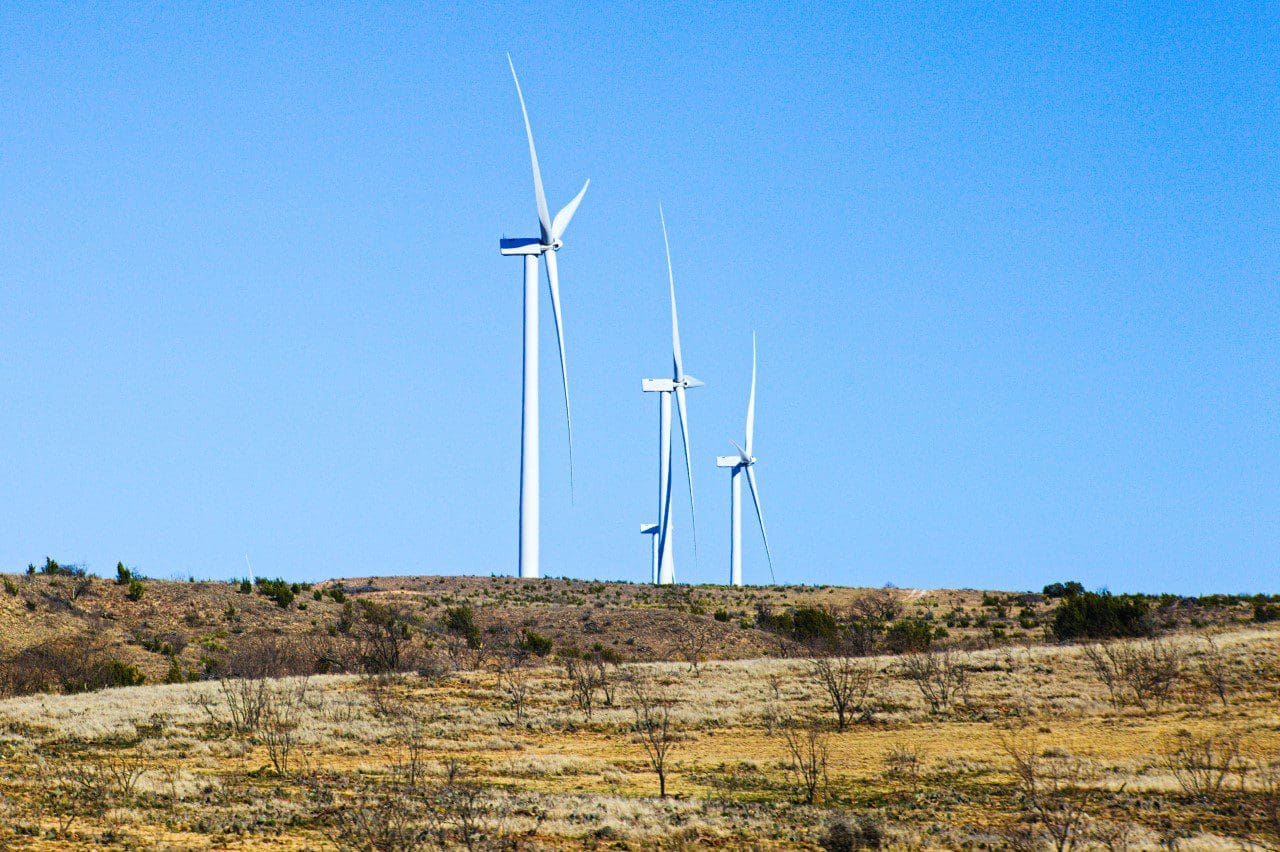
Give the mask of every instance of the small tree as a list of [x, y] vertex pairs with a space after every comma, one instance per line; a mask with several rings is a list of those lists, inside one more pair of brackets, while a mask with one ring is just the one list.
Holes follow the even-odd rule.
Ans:
[[1231, 735], [1199, 738], [1186, 734], [1166, 743], [1161, 756], [1161, 764], [1172, 773], [1188, 796], [1211, 804], [1221, 790], [1228, 776], [1244, 766], [1239, 737]]
[[782, 733], [791, 761], [789, 769], [802, 792], [804, 804], [813, 805], [820, 790], [824, 790], [827, 784], [828, 736], [816, 721], [804, 726], [799, 726], [793, 721], [782, 727]]
[[1094, 791], [1085, 785], [1096, 774], [1089, 764], [1070, 755], [1056, 751], [1040, 753], [1033, 742], [1020, 742], [1015, 738], [1001, 735], [1000, 744], [1012, 760], [1018, 793], [1024, 807], [1041, 827], [1053, 848], [1059, 852], [1068, 852], [1081, 846], [1088, 821], [1087, 809]]
[[675, 638], [678, 643], [679, 653], [689, 665], [691, 672], [698, 673], [707, 649], [714, 639], [716, 632], [714, 621], [698, 615], [692, 615], [676, 627]]
[[1219, 699], [1224, 707], [1228, 706], [1231, 687], [1230, 663], [1222, 649], [1212, 636], [1206, 636], [1199, 663], [1199, 670], [1206, 688]]
[[900, 667], [903, 676], [915, 683], [931, 712], [941, 713], [950, 711], [956, 699], [966, 696], [968, 687], [968, 674], [967, 667], [962, 657], [948, 646], [940, 650], [935, 649], [908, 655], [901, 660]]
[[668, 757], [678, 737], [671, 718], [671, 708], [673, 701], [669, 696], [657, 692], [645, 678], [637, 676], [630, 680], [630, 689], [635, 717], [635, 733], [644, 749], [650, 768], [659, 776], [659, 797], [666, 798], [667, 765]]
[[809, 671], [812, 678], [817, 681], [825, 692], [831, 706], [837, 717], [838, 731], [844, 731], [848, 720], [856, 710], [867, 716], [871, 715], [867, 701], [875, 675], [875, 667], [858, 663], [848, 657], [817, 658], [810, 663]]

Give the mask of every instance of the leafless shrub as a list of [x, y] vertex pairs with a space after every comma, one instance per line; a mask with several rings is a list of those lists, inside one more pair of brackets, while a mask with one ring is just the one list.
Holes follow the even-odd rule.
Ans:
[[306, 678], [292, 684], [282, 684], [267, 690], [262, 710], [260, 736], [273, 767], [278, 775], [288, 776], [290, 760], [297, 747], [296, 731], [306, 703], [307, 687]]
[[1167, 701], [1185, 668], [1186, 653], [1175, 644], [1159, 640], [1150, 640], [1145, 642], [1119, 643], [1084, 647], [1085, 657], [1098, 679], [1106, 686], [1112, 705], [1118, 708], [1132, 702], [1145, 710], [1152, 701], [1160, 708]]
[[77, 796], [87, 802], [95, 802], [104, 805], [121, 805], [133, 799], [139, 782], [146, 771], [144, 759], [135, 753], [121, 751], [108, 754], [93, 754], [85, 757], [82, 761], [65, 765], [61, 770], [61, 780], [74, 790]]
[[530, 680], [527, 670], [517, 666], [507, 666], [500, 668], [498, 674], [498, 688], [511, 711], [511, 715], [504, 720], [507, 724], [520, 725], [525, 722], [527, 701], [530, 688]]
[[809, 664], [809, 673], [813, 680], [817, 681], [826, 695], [832, 710], [836, 713], [838, 730], [843, 732], [849, 719], [856, 711], [869, 720], [871, 712], [868, 700], [876, 672], [874, 666], [858, 662], [848, 657], [817, 658]]
[[300, 637], [263, 633], [246, 637], [235, 643], [222, 657], [219, 670], [224, 677], [255, 679], [308, 675], [316, 671], [318, 655], [314, 645]]
[[923, 765], [923, 759], [919, 750], [905, 745], [900, 744], [892, 747], [886, 753], [884, 760], [887, 776], [907, 780], [913, 789], [917, 786]]
[[667, 765], [668, 755], [678, 739], [678, 733], [673, 725], [670, 712], [673, 701], [669, 696], [658, 691], [648, 679], [640, 675], [634, 675], [629, 681], [630, 693], [635, 720], [634, 732], [644, 748], [650, 768], [659, 776], [659, 797], [666, 798]]
[[410, 713], [410, 705], [403, 689], [403, 676], [395, 672], [377, 672], [362, 674], [359, 681], [362, 691], [374, 716], [381, 718], [400, 718]]
[[1097, 775], [1092, 766], [1085, 761], [1060, 751], [1038, 751], [1034, 741], [1020, 742], [1016, 736], [1002, 736], [999, 741], [1013, 763], [1018, 794], [1023, 806], [1041, 830], [1045, 838], [1057, 852], [1068, 852], [1083, 845], [1089, 820], [1088, 808], [1095, 792], [1086, 785]]
[[1220, 792], [1228, 776], [1242, 765], [1240, 737], [1233, 735], [1195, 737], [1188, 734], [1179, 737], [1165, 744], [1160, 759], [1161, 765], [1172, 773], [1186, 794], [1201, 801], [1212, 802]]
[[933, 649], [904, 656], [899, 664], [902, 675], [915, 684], [932, 712], [937, 713], [949, 712], [957, 699], [967, 700], [968, 674], [966, 656], [948, 646], [941, 649]]
[[1280, 760], [1267, 763], [1258, 763], [1256, 767], [1257, 781], [1257, 796], [1260, 809], [1259, 829], [1270, 839], [1272, 848], [1280, 848]]
[[567, 656], [560, 659], [572, 702], [582, 711], [587, 719], [591, 720], [595, 702], [595, 694], [599, 684], [599, 671], [590, 661], [577, 656]]
[[675, 632], [675, 640], [678, 644], [678, 653], [689, 665], [691, 672], [698, 673], [707, 649], [716, 635], [715, 622], [705, 617], [694, 615], [680, 623]]
[[618, 665], [612, 661], [598, 656], [591, 661], [595, 671], [595, 682], [600, 691], [602, 704], [606, 707], [614, 707], [615, 699], [618, 683], [617, 673]]
[[1205, 687], [1211, 694], [1217, 697], [1224, 707], [1228, 707], [1231, 689], [1231, 676], [1229, 659], [1213, 636], [1205, 636], [1198, 666], [1200, 676]]
[[828, 735], [816, 721], [802, 726], [792, 721], [780, 728], [791, 760], [788, 767], [793, 780], [802, 793], [804, 804], [813, 805], [820, 792], [825, 790], [828, 782], [827, 768], [828, 762]]
[[193, 701], [207, 714], [214, 727], [228, 728], [234, 733], [242, 735], [255, 733], [261, 724], [264, 708], [268, 698], [269, 687], [266, 679], [244, 679], [222, 678], [219, 683], [219, 694], [222, 698], [221, 707], [215, 697], [203, 692], [197, 694]]
[[894, 621], [902, 612], [902, 599], [901, 594], [897, 589], [882, 588], [868, 591], [858, 596], [850, 603], [849, 608], [851, 615], [856, 618], [887, 623]]

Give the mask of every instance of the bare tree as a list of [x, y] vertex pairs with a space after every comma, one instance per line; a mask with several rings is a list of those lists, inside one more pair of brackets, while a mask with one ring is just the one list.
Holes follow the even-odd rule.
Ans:
[[837, 718], [838, 730], [844, 732], [848, 719], [858, 710], [867, 718], [870, 714], [868, 699], [876, 671], [873, 665], [859, 663], [848, 657], [817, 658], [810, 663], [809, 673], [822, 687]]
[[789, 768], [797, 784], [802, 789], [804, 804], [814, 804], [820, 791], [827, 787], [828, 735], [816, 721], [800, 727], [793, 721], [781, 727], [784, 739], [791, 761]]
[[868, 591], [856, 597], [849, 605], [850, 614], [856, 618], [887, 623], [893, 621], [902, 613], [902, 596], [898, 590], [889, 588], [882, 588]]
[[591, 720], [595, 701], [595, 693], [598, 686], [598, 671], [589, 661], [577, 656], [561, 657], [561, 663], [568, 686], [571, 700], [584, 714], [587, 719]]
[[670, 696], [657, 691], [648, 679], [640, 675], [634, 675], [630, 680], [630, 695], [635, 716], [635, 733], [643, 747], [650, 767], [658, 776], [660, 797], [666, 797], [667, 763], [669, 754], [678, 739], [678, 734], [672, 722], [671, 711], [673, 700]]
[[308, 685], [305, 677], [294, 683], [285, 683], [268, 690], [262, 713], [262, 722], [259, 733], [273, 767], [279, 776], [289, 775], [289, 764], [298, 744], [296, 733], [306, 701]]
[[517, 665], [505, 661], [499, 664], [498, 679], [498, 688], [511, 710], [512, 714], [508, 722], [515, 725], [523, 724], [525, 719], [527, 700], [530, 689], [530, 682], [527, 670]]
[[1144, 642], [1116, 643], [1086, 647], [1084, 653], [1094, 673], [1106, 686], [1113, 705], [1118, 708], [1127, 703], [1132, 703], [1146, 710], [1152, 700], [1158, 708], [1167, 701], [1186, 666], [1186, 652], [1176, 644], [1156, 639]]
[[948, 646], [940, 650], [935, 649], [909, 654], [901, 658], [900, 667], [903, 676], [915, 684], [933, 713], [949, 712], [957, 698], [966, 699], [968, 687], [968, 669], [963, 655]]
[[692, 672], [698, 673], [707, 649], [711, 644], [716, 634], [715, 622], [702, 616], [692, 615], [676, 628], [675, 638], [680, 656], [688, 663]]
[[1213, 636], [1206, 636], [1199, 662], [1199, 671], [1207, 689], [1220, 700], [1224, 707], [1228, 707], [1231, 688], [1231, 676], [1229, 659]]
[[1085, 785], [1096, 774], [1088, 763], [1063, 752], [1038, 752], [1034, 740], [1020, 743], [1017, 738], [1001, 735], [1000, 743], [1013, 762], [1018, 793], [1023, 805], [1041, 827], [1046, 838], [1057, 852], [1068, 852], [1081, 846], [1085, 839], [1085, 831], [1089, 821], [1088, 808], [1095, 792]]
[[1212, 803], [1221, 790], [1228, 776], [1242, 766], [1241, 744], [1238, 736], [1233, 735], [1198, 737], [1186, 734], [1166, 744], [1161, 753], [1161, 764], [1172, 773], [1186, 794], [1200, 800]]

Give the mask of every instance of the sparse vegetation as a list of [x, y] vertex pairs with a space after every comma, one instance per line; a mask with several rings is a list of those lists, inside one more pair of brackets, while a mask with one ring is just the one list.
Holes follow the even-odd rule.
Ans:
[[[1074, 645], [1044, 641], [1064, 597], [997, 592], [812, 589], [681, 589], [673, 593], [625, 584], [437, 578], [352, 580], [296, 590], [288, 608], [263, 593], [238, 594], [239, 584], [146, 580], [142, 601], [128, 600], [129, 585], [101, 581], [67, 607], [65, 574], [35, 569], [0, 599], [8, 643], [0, 652], [0, 781], [0, 848], [583, 848], [901, 848], [1216, 849], [1274, 847], [1280, 839], [1280, 738], [1274, 723], [1280, 668], [1280, 626], [1253, 621], [1254, 596], [1143, 598], [1159, 634]], [[672, 637], [694, 619], [712, 631], [695, 671]], [[896, 623], [931, 632], [927, 649], [894, 655]], [[144, 685], [63, 695], [57, 693], [140, 682]]]

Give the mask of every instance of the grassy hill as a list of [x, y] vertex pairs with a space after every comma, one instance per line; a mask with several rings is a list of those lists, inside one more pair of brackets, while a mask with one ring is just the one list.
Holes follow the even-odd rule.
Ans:
[[[0, 598], [0, 675], [11, 696], [0, 700], [0, 848], [343, 849], [567, 849], [572, 848], [1229, 849], [1280, 848], [1280, 628], [1270, 599], [1206, 598], [1088, 599], [1113, 629], [1141, 628], [1139, 637], [1078, 645], [1057, 642], [1060, 613], [1087, 598], [963, 590], [675, 587], [511, 578], [379, 577], [328, 581], [314, 587], [142, 580], [142, 586], [39, 572], [5, 577]], [[103, 671], [139, 684], [66, 695]], [[1131, 624], [1106, 620], [1129, 608], [1141, 617]]]

